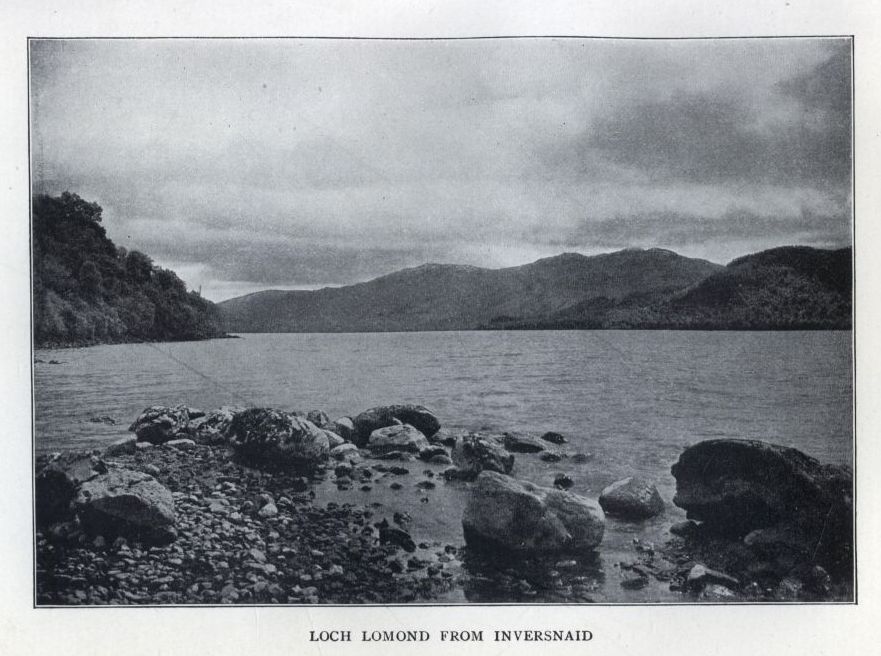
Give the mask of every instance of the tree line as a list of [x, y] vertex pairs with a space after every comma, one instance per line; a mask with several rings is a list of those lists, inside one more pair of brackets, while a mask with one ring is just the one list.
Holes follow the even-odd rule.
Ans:
[[33, 200], [32, 224], [33, 284], [33, 328], [36, 347], [80, 345], [114, 342], [192, 340], [224, 336], [222, 321], [218, 308], [195, 291], [188, 291], [185, 284], [173, 271], [156, 266], [149, 256], [139, 251], [117, 247], [107, 236], [102, 223], [102, 209], [98, 204], [84, 200], [74, 193], [64, 192], [60, 196], [36, 195]]

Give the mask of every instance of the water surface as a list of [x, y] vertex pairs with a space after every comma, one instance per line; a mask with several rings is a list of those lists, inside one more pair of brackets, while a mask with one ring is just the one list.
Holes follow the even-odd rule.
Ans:
[[[591, 565], [590, 575], [598, 582], [592, 598], [598, 601], [660, 601], [680, 599], [660, 584], [636, 592], [621, 589], [617, 561], [632, 554], [632, 540], [663, 542], [669, 524], [685, 516], [670, 503], [676, 484], [669, 471], [682, 449], [703, 439], [723, 437], [759, 439], [797, 448], [822, 461], [852, 464], [852, 381], [850, 332], [502, 331], [472, 332], [324, 334], [250, 334], [234, 339], [199, 342], [100, 346], [81, 349], [38, 351], [35, 369], [35, 444], [38, 452], [102, 445], [120, 436], [144, 406], [185, 404], [206, 409], [227, 405], [256, 405], [298, 410], [323, 409], [332, 417], [355, 414], [374, 405], [412, 402], [429, 406], [447, 427], [561, 432], [570, 440], [564, 449], [592, 455], [587, 463], [546, 463], [531, 455], [517, 455], [515, 475], [548, 486], [558, 472], [566, 472], [574, 481], [573, 492], [595, 498], [611, 481], [637, 474], [655, 482], [669, 506], [664, 516], [639, 525], [609, 519], [599, 562]], [[319, 490], [321, 499], [365, 503], [378, 500], [391, 509], [407, 510], [414, 518], [413, 531], [416, 538], [461, 543], [461, 512], [468, 489], [461, 484], [439, 484], [437, 490], [392, 492], [379, 484], [370, 492], [336, 490], [328, 480]], [[116, 425], [93, 423], [90, 418], [105, 415], [118, 420]], [[460, 589], [451, 598], [464, 599]]]

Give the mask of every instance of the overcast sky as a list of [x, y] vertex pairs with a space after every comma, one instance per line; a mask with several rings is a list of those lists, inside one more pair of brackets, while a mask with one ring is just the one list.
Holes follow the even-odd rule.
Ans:
[[508, 267], [569, 250], [591, 255], [630, 246], [661, 247], [723, 263], [749, 252], [789, 243], [831, 248], [851, 243], [850, 42], [842, 39], [667, 41], [551, 39], [431, 41], [291, 40], [36, 41], [31, 43], [32, 149], [35, 191], [55, 194], [68, 189], [103, 206], [107, 233], [118, 245], [143, 250], [214, 301], [265, 288], [311, 288], [352, 283], [427, 261]]

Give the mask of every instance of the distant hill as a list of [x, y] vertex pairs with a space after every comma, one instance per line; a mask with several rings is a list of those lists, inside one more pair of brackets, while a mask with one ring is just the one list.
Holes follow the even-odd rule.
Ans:
[[566, 253], [517, 267], [494, 269], [455, 265], [429, 264], [396, 272], [361, 284], [313, 291], [266, 291], [235, 298], [219, 304], [230, 332], [347, 332], [475, 329], [482, 327], [506, 327], [526, 321], [541, 321], [588, 299], [602, 297], [616, 303], [638, 294], [660, 297], [691, 286], [722, 270], [722, 266], [703, 260], [686, 258], [664, 249], [628, 249], [595, 256]]
[[216, 306], [196, 293], [187, 291], [185, 285], [174, 272], [154, 265], [148, 256], [138, 251], [117, 248], [107, 236], [101, 222], [102, 209], [96, 204], [85, 201], [75, 194], [65, 192], [59, 197], [36, 195], [33, 201], [33, 328], [36, 347], [83, 345], [109, 342], [187, 340], [224, 336], [221, 318]]
[[739, 258], [699, 282], [670, 294], [634, 294], [622, 299], [612, 299], [602, 296], [587, 299], [542, 318], [505, 322], [504, 328], [628, 328], [785, 330], [790, 329], [849, 329], [851, 325], [852, 249], [823, 250], [806, 247], [780, 247]]

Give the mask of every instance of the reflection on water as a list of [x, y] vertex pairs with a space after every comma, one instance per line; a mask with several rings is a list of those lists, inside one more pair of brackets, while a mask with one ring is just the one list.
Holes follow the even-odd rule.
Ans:
[[601, 590], [605, 582], [602, 560], [596, 552], [576, 556], [570, 555], [546, 558], [505, 556], [495, 552], [466, 549], [463, 558], [463, 564], [468, 576], [465, 580], [464, 593], [467, 601], [484, 603], [519, 602], [535, 603], [550, 602], [588, 603], [595, 601], [596, 593]]

